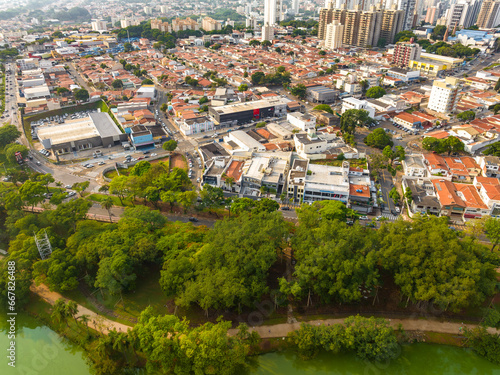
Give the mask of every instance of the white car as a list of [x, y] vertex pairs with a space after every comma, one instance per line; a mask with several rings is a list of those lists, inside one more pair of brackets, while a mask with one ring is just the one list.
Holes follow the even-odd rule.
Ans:
[[153, 153], [152, 152], [151, 157], [157, 156], [157, 153]]
[[396, 206], [395, 208], [396, 212], [400, 213], [398, 212], [400, 212], [400, 208]]

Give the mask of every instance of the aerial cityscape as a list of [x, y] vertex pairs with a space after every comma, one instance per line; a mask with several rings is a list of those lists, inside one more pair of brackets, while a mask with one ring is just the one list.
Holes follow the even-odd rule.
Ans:
[[286, 0], [196, 0], [181, 2], [125, 0], [99, 1], [22, 0], [18, 3], [0, 1], [0, 342], [4, 352], [0, 374], [80, 375], [149, 374], [321, 374], [500, 374], [500, 22], [500, 0]]

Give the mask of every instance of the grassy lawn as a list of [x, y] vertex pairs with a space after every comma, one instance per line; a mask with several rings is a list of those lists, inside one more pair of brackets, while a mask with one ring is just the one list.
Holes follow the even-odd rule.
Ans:
[[[322, 160], [312, 160], [311, 163], [316, 164], [332, 166], [341, 167], [343, 161], [339, 160], [328, 160], [324, 159]], [[365, 159], [348, 159], [350, 160], [345, 159], [350, 163], [350, 166], [354, 168], [355, 167], [366, 168], [367, 164]]]
[[103, 199], [107, 197], [111, 197], [115, 206], [132, 206], [132, 203], [126, 200], [127, 199], [123, 200], [123, 205], [120, 201], [119, 197], [112, 195], [94, 193], [86, 197], [88, 198], [86, 199], [96, 202], [100, 203]]
[[[104, 176], [110, 179], [114, 179], [112, 178], [119, 176], [115, 168], [114, 170], [107, 172]], [[122, 175], [128, 176], [130, 173], [130, 169], [123, 168], [119, 168], [118, 170], [121, 176]]]
[[[138, 318], [141, 312], [148, 306], [152, 306], [155, 314], [170, 314], [166, 306], [169, 299], [166, 297], [159, 284], [160, 274], [160, 269], [147, 270], [144, 275], [138, 275], [136, 291], [123, 294], [123, 300], [120, 300], [120, 296], [114, 296], [108, 297], [102, 301], [105, 306], [113, 310], [120, 316], [131, 318]], [[96, 294], [96, 297], [101, 298], [103, 297]]]

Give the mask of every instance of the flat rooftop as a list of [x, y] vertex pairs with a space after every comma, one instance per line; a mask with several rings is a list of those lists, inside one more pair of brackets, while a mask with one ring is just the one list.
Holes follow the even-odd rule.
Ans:
[[239, 112], [265, 108], [274, 106], [279, 105], [286, 105], [287, 101], [280, 97], [274, 97], [264, 100], [260, 100], [248, 102], [243, 102], [237, 103], [211, 108], [215, 111], [220, 114], [226, 114], [235, 113]]
[[37, 134], [40, 139], [50, 139], [52, 145], [62, 144], [96, 137], [99, 137], [100, 135], [92, 120], [88, 116], [88, 118], [72, 121], [59, 125], [39, 127], [37, 131]]
[[309, 164], [308, 168], [312, 173], [306, 175], [306, 182], [307, 186], [320, 190], [325, 188], [325, 186], [335, 186], [344, 190], [348, 193], [349, 191], [349, 182], [348, 177], [343, 177], [343, 168], [331, 166], [315, 164]]

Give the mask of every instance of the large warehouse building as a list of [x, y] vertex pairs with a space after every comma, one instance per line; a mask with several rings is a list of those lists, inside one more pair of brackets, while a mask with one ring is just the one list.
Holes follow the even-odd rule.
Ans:
[[240, 102], [222, 106], [209, 108], [209, 114], [214, 120], [215, 125], [219, 127], [224, 127], [233, 126], [254, 120], [258, 120], [271, 117], [276, 117], [285, 116], [287, 113], [287, 104], [289, 100], [286, 100], [280, 97], [275, 98], [246, 102]]
[[118, 127], [107, 113], [92, 113], [87, 117], [82, 119], [72, 120], [60, 125], [46, 126], [38, 128], [37, 134], [45, 149], [51, 149], [54, 154], [62, 154], [89, 149], [95, 147], [104, 147], [120, 145], [128, 140], [127, 134], [121, 132]]

